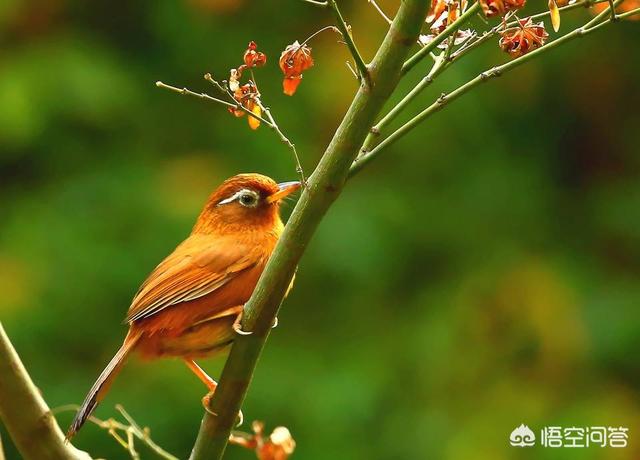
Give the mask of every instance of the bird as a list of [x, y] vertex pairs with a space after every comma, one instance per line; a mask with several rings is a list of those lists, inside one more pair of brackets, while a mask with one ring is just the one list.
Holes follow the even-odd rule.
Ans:
[[194, 360], [219, 354], [231, 344], [236, 334], [241, 332], [239, 325], [244, 305], [249, 299], [267, 262], [284, 228], [279, 212], [282, 200], [300, 188], [302, 184], [297, 181], [278, 183], [263, 174], [250, 173], [236, 175], [226, 180], [210, 195], [189, 236], [149, 274], [133, 298], [126, 319], [129, 329], [122, 345], [96, 380], [76, 414], [66, 435], [68, 441], [76, 434], [105, 396], [128, 356], [135, 352], [144, 359], [179, 358], [208, 387], [210, 397], [217, 384]]

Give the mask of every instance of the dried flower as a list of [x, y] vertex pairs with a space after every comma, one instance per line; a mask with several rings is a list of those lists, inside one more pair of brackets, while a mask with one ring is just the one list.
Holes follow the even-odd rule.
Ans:
[[304, 43], [301, 45], [297, 40], [292, 44], [287, 46], [280, 56], [279, 65], [284, 75], [283, 88], [285, 94], [290, 95], [294, 94], [302, 78], [302, 73], [314, 65], [311, 53], [311, 48]]
[[241, 73], [236, 69], [231, 69], [230, 72], [229, 82], [228, 83], [230, 91], [235, 93], [240, 87], [239, 78], [240, 80]]
[[513, 57], [518, 57], [527, 53], [543, 45], [548, 35], [542, 22], [534, 24], [530, 18], [519, 20], [519, 25], [515, 27], [509, 28], [501, 32], [502, 37], [499, 42], [499, 44], [503, 51], [507, 52]]
[[255, 451], [256, 455], [259, 460], [287, 460], [294, 451], [296, 446], [295, 441], [286, 427], [277, 427], [268, 438], [264, 439], [264, 423], [259, 421], [254, 421], [252, 427], [255, 434], [233, 432], [228, 440], [232, 443]]
[[[247, 110], [258, 116], [262, 116], [262, 110], [258, 100], [259, 94], [255, 85], [251, 82], [241, 86], [240, 87], [236, 79], [236, 84], [234, 84], [235, 90], [233, 90], [233, 96], [235, 100]], [[260, 120], [252, 116], [248, 116], [248, 123], [251, 129], [256, 130], [260, 125]], [[241, 117], [245, 115], [245, 111], [239, 108], [231, 107], [227, 110], [237, 117]], [[230, 79], [230, 90], [231, 88], [231, 77]], [[234, 72], [232, 70], [232, 76], [234, 76]]]
[[279, 426], [281, 427], [276, 427], [272, 433], [266, 441], [256, 452], [257, 455], [260, 460], [286, 460], [292, 454], [295, 449], [296, 444], [289, 431], [286, 427]]
[[264, 53], [257, 51], [257, 46], [255, 42], [251, 41], [248, 45], [247, 49], [244, 54], [244, 63], [247, 68], [260, 67], [266, 65], [266, 56]]
[[526, 3], [526, 0], [479, 0], [480, 5], [486, 17], [504, 16], [507, 12], [520, 9], [524, 7]]
[[430, 29], [434, 35], [441, 33], [448, 25], [455, 21], [466, 8], [467, 3], [466, 0], [459, 2], [456, 0], [432, 0], [430, 9], [426, 19], [426, 23], [430, 23]]

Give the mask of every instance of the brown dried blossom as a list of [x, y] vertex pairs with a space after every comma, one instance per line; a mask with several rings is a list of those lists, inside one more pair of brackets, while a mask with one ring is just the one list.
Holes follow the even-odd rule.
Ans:
[[248, 45], [247, 49], [243, 57], [245, 66], [249, 68], [265, 66], [266, 62], [266, 56], [264, 53], [257, 51], [257, 46], [255, 42], [251, 41]]
[[518, 26], [506, 29], [501, 32], [501, 37], [499, 44], [503, 51], [507, 52], [513, 57], [519, 57], [543, 45], [548, 35], [542, 22], [534, 24], [530, 18], [519, 20]]
[[430, 9], [426, 19], [426, 22], [430, 24], [430, 29], [433, 34], [436, 35], [442, 32], [448, 25], [457, 20], [461, 13], [466, 9], [467, 1], [463, 0], [460, 2], [456, 0], [432, 0]]
[[264, 436], [264, 423], [259, 421], [254, 421], [252, 427], [255, 434], [251, 435], [247, 433], [232, 433], [229, 439], [230, 443], [244, 447], [255, 451], [256, 455], [259, 460], [287, 460], [294, 451], [296, 446], [295, 441], [286, 427], [281, 426], [275, 428], [270, 436], [266, 438]]
[[[252, 81], [244, 85], [234, 84], [233, 95], [236, 102], [249, 111], [258, 116], [262, 116], [262, 110], [258, 100], [259, 94], [255, 85]], [[252, 116], [248, 116], [248, 123], [251, 129], [256, 130], [260, 125], [260, 120]], [[234, 108], [230, 107], [228, 111], [235, 116], [240, 117], [245, 115], [245, 111], [239, 108]], [[230, 77], [230, 90], [232, 86]], [[232, 70], [232, 76], [234, 76], [234, 72]]]
[[293, 95], [296, 91], [298, 86], [301, 81], [303, 72], [313, 66], [314, 62], [311, 53], [311, 48], [304, 43], [300, 44], [297, 40], [292, 44], [287, 46], [280, 56], [279, 65], [284, 75], [283, 86], [283, 90], [286, 95]]

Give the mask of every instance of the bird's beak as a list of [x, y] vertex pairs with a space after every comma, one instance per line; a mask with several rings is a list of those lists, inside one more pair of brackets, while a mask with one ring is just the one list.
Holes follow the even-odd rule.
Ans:
[[298, 181], [294, 181], [290, 182], [286, 182], [278, 184], [279, 190], [266, 198], [267, 203], [273, 203], [281, 200], [297, 190], [301, 187], [301, 183]]

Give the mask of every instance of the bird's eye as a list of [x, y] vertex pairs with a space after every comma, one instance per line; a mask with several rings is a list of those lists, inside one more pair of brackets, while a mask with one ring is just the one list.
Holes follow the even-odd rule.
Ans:
[[248, 193], [243, 193], [240, 195], [239, 200], [240, 204], [246, 207], [252, 207], [256, 206], [258, 199], [258, 198], [255, 194], [247, 192]]

